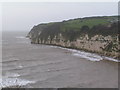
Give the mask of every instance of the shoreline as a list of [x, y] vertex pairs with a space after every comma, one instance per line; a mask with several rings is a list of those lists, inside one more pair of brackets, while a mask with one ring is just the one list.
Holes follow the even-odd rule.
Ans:
[[56, 47], [67, 50], [72, 51], [70, 50], [75, 50], [79, 52], [79, 51], [82, 52], [88, 53], [100, 56], [103, 60], [113, 61], [114, 62], [118, 62], [119, 64], [119, 61], [120, 63], [119, 58], [114, 58], [110, 56], [106, 56], [108, 55], [104, 56], [106, 55], [100, 53], [94, 52], [87, 50], [80, 49], [71, 47], [66, 47], [59, 45], [54, 44], [50, 44], [36, 43], [32, 43], [30, 44], [35, 44], [46, 45]]

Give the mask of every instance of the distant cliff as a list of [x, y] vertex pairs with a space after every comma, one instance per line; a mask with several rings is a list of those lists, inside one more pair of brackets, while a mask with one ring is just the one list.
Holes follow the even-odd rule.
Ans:
[[116, 58], [120, 57], [119, 56], [119, 43], [118, 36], [119, 38], [118, 29], [118, 17], [116, 16], [104, 16], [102, 17], [90, 17], [73, 19], [65, 21], [60, 22], [56, 22], [41, 24], [38, 25], [33, 27], [31, 31], [29, 32], [27, 36], [31, 39], [31, 43], [36, 44], [47, 44], [60, 46], [69, 48], [73, 48], [81, 50], [83, 50], [109, 56]]

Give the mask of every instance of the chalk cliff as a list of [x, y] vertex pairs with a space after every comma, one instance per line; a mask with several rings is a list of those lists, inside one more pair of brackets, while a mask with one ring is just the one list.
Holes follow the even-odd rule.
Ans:
[[60, 46], [70, 48], [79, 49], [77, 50], [82, 50], [95, 53], [98, 53], [102, 55], [106, 55], [115, 58], [119, 58], [119, 42], [118, 25], [119, 21], [117, 16], [105, 16], [101, 17], [90, 17], [80, 18], [68, 20], [61, 22], [54, 22], [50, 23], [40, 24], [36, 26], [34, 26], [28, 34], [27, 37], [29, 37], [31, 39], [31, 43], [36, 44], [47, 44]]

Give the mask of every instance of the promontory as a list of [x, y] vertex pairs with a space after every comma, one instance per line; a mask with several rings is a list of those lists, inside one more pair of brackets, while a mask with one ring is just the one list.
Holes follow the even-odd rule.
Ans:
[[32, 44], [44, 44], [60, 46], [68, 48], [72, 48], [80, 50], [83, 50], [88, 52], [97, 53], [102, 55], [109, 56], [114, 58], [118, 58], [119, 56], [119, 38], [118, 27], [119, 19], [118, 21], [118, 16], [97, 16], [95, 17], [89, 17], [79, 18], [67, 20], [61, 21], [63, 22], [58, 22], [42, 23], [33, 27], [26, 37], [29, 37], [30, 39]]

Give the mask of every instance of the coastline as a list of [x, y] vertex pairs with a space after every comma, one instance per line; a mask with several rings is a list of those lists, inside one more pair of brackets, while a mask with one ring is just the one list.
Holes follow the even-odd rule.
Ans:
[[[64, 49], [70, 51], [74, 50], [72, 51], [76, 50], [78, 53], [79, 51], [82, 52], [88, 53], [99, 56], [103, 59], [101, 60], [105, 60], [117, 62], [119, 63], [120, 62], [119, 58], [115, 58], [102, 54], [103, 53], [94, 52], [87, 50], [80, 49], [71, 47], [65, 47], [60, 45], [52, 44], [45, 44], [41, 43], [43, 44], [40, 43], [38, 44], [44, 45], [46, 45], [59, 48]], [[36, 44], [38, 43], [30, 43], [32, 44]]]

